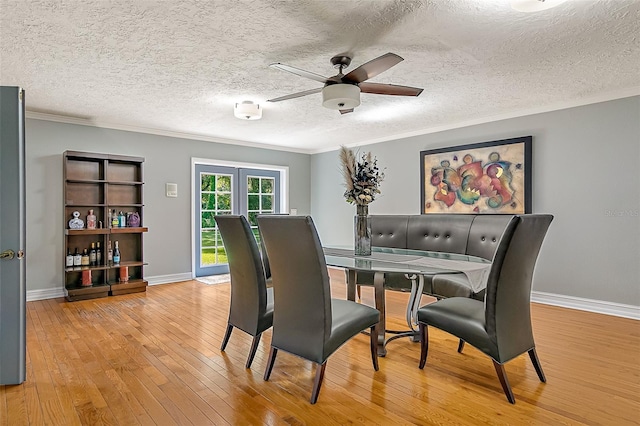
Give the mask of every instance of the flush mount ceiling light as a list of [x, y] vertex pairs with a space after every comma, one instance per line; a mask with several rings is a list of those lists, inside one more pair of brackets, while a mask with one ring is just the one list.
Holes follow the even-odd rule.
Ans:
[[322, 90], [323, 102], [323, 106], [330, 109], [339, 110], [345, 110], [352, 109], [360, 105], [360, 89], [357, 85], [349, 84], [332, 84], [325, 86]]
[[514, 10], [522, 12], [536, 12], [552, 8], [561, 4], [567, 0], [511, 0], [511, 6]]
[[256, 120], [261, 119], [262, 115], [262, 110], [258, 104], [255, 104], [251, 101], [244, 101], [241, 103], [236, 103], [234, 109], [234, 117], [245, 120]]

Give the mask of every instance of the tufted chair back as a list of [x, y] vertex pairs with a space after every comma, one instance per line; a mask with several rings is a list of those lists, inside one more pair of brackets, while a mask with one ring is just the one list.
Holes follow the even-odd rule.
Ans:
[[371, 215], [372, 233], [372, 246], [383, 247], [406, 248], [407, 240], [407, 228], [409, 216], [403, 215]]
[[470, 227], [474, 219], [474, 215], [427, 214], [429, 215], [416, 215], [409, 217], [408, 226], [407, 248], [411, 249], [465, 254]]
[[507, 225], [513, 216], [511, 215], [478, 215], [474, 217], [469, 233], [466, 249], [466, 254], [483, 258], [488, 260], [492, 260], [500, 240]]

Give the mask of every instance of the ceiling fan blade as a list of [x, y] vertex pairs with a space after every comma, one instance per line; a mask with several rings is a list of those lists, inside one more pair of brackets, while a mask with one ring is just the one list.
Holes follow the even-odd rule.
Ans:
[[271, 68], [275, 68], [281, 70], [292, 73], [299, 76], [317, 81], [322, 83], [326, 83], [328, 79], [320, 75], [294, 67], [280, 63], [273, 63], [269, 65]]
[[372, 60], [362, 65], [345, 75], [342, 80], [346, 82], [357, 83], [363, 82], [387, 70], [405, 59], [393, 53], [387, 53]]
[[272, 99], [267, 100], [267, 102], [277, 102], [281, 101], [300, 97], [321, 92], [323, 88], [319, 88], [315, 89], [312, 89], [287, 95], [280, 97]]
[[389, 84], [373, 83], [365, 83], [367, 82], [358, 84], [362, 93], [367, 93], [388, 95], [407, 96], [418, 96], [422, 93], [423, 89], [419, 88]]
[[339, 110], [340, 112], [340, 114], [345, 114], [350, 113], [354, 111], [354, 108], [350, 108], [352, 109], [345, 109]]

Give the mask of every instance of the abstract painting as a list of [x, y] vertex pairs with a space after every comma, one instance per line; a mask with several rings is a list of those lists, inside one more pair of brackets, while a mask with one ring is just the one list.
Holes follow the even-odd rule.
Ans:
[[453, 147], [421, 151], [421, 213], [485, 213], [514, 214], [531, 213], [531, 170], [532, 136], [457, 146]]

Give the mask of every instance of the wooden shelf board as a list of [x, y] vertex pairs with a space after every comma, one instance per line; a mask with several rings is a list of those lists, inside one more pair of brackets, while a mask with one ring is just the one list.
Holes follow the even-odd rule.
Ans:
[[95, 229], [91, 229], [93, 230], [85, 229], [65, 229], [65, 235], [101, 235], [108, 234], [110, 233], [108, 228], [99, 228]]
[[70, 285], [66, 286], [66, 292], [76, 292], [91, 293], [103, 291], [109, 288], [109, 284], [93, 284], [95, 285], [88, 286], [74, 285]]
[[82, 161], [87, 161], [104, 160], [109, 158], [109, 154], [95, 153], [90, 153], [78, 151], [67, 150], [64, 154], [65, 158]]
[[102, 270], [111, 269], [112, 267], [105, 265], [98, 265], [96, 266], [81, 266], [69, 267], [65, 267], [65, 272], [81, 272], [84, 270]]
[[122, 228], [111, 228], [110, 231], [111, 234], [120, 234], [133, 233], [148, 232], [148, 228], [146, 227], [124, 227]]
[[80, 184], [100, 184], [105, 183], [108, 181], [101, 179], [81, 179], [67, 178], [65, 182], [73, 184], [75, 183]]
[[126, 294], [138, 292], [145, 292], [148, 284], [147, 280], [137, 279], [135, 280], [131, 280], [127, 282], [119, 283], [114, 283], [110, 284], [111, 288], [111, 294], [115, 296], [116, 295]]
[[141, 261], [124, 261], [109, 267], [109, 269], [116, 269], [120, 267], [126, 266], [129, 267], [144, 266], [148, 265], [148, 263]]
[[138, 157], [128, 156], [113, 154], [107, 154], [107, 158], [112, 161], [115, 162], [127, 164], [137, 164], [142, 163], [146, 160], [145, 159], [144, 157]]
[[111, 265], [85, 266], [65, 267], [65, 273], [76, 272], [81, 272], [84, 270], [104, 270], [117, 269], [124, 266], [129, 267], [145, 266], [149, 264], [142, 261], [125, 261], [118, 264]]
[[106, 183], [113, 185], [128, 185], [133, 186], [138, 185], [142, 185], [145, 183], [141, 181], [121, 181], [111, 180], [107, 180]]
[[75, 301], [82, 300], [105, 297], [108, 296], [110, 289], [109, 285], [101, 285], [83, 286], [72, 286], [65, 288], [66, 298], [70, 301]]
[[92, 230], [84, 229], [65, 229], [65, 235], [93, 235], [116, 234], [124, 234], [135, 233], [148, 232], [148, 227], [125, 227], [123, 228], [100, 228]]

